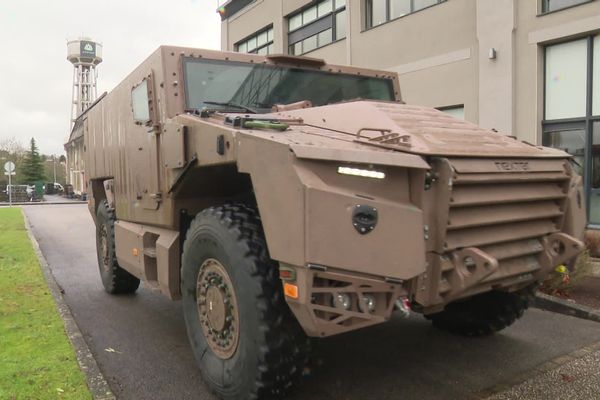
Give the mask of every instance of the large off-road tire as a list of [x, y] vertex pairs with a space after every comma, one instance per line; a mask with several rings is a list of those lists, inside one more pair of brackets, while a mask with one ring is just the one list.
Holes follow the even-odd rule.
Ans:
[[114, 229], [115, 217], [114, 209], [110, 208], [107, 201], [103, 199], [98, 206], [96, 217], [96, 243], [99, 269], [103, 285], [106, 291], [111, 294], [127, 294], [134, 293], [138, 288], [140, 284], [140, 280], [119, 266], [116, 258]]
[[307, 339], [288, 307], [283, 296], [277, 265], [269, 257], [260, 220], [256, 209], [243, 205], [225, 205], [206, 209], [196, 216], [189, 227], [183, 247], [181, 285], [183, 309], [189, 339], [204, 380], [217, 395], [224, 399], [282, 399], [302, 373], [307, 358]]
[[535, 289], [534, 287], [529, 287], [514, 293], [495, 291], [480, 294], [466, 300], [448, 304], [444, 311], [426, 316], [437, 328], [457, 334], [474, 337], [490, 335], [511, 325], [523, 315], [524, 311], [528, 308]]

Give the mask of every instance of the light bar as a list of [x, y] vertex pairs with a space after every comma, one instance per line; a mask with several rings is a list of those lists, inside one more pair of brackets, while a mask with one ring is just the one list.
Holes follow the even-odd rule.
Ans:
[[385, 174], [384, 172], [369, 170], [355, 168], [347, 167], [343, 167], [339, 166], [337, 172], [340, 174], [356, 176], [371, 178], [380, 179], [385, 179]]

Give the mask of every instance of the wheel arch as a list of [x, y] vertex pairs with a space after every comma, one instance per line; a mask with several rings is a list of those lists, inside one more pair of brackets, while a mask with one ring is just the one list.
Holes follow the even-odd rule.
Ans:
[[88, 198], [88, 207], [94, 221], [96, 221], [96, 217], [99, 206], [103, 200], [106, 200], [110, 208], [114, 209], [114, 179], [110, 177], [106, 178], [90, 179], [91, 194]]
[[239, 171], [235, 163], [225, 164], [199, 167], [189, 170], [178, 184], [169, 189], [169, 194], [173, 200], [175, 227], [181, 235], [181, 244], [184, 241], [191, 221], [206, 208], [218, 206], [228, 203], [241, 203], [256, 207], [256, 201], [253, 183], [250, 174]]

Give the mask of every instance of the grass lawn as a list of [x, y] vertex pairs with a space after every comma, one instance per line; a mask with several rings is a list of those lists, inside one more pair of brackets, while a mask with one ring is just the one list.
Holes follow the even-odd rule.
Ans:
[[50, 292], [43, 277], [39, 263], [25, 229], [22, 214], [20, 208], [0, 208], [0, 400], [57, 399], [90, 399], [91, 396], [86, 385], [84, 374], [79, 369], [74, 352], [67, 337]]

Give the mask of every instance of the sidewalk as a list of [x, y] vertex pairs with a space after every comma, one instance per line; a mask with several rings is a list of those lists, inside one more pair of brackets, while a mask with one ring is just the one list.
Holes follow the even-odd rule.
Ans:
[[514, 400], [518, 399], [537, 400], [545, 400], [549, 399], [558, 400], [582, 400], [597, 399], [600, 392], [600, 342], [586, 347], [568, 355], [551, 361], [532, 371], [533, 376], [521, 383], [517, 384], [511, 388], [487, 398], [487, 400]]
[[[44, 201], [24, 202], [13, 202], [12, 205], [15, 206], [38, 205], [61, 204], [78, 204], [87, 203], [86, 201], [82, 201], [77, 199], [71, 199], [58, 195], [44, 195]], [[8, 207], [10, 203], [6, 202], [0, 202], [0, 207]]]
[[[518, 376], [505, 384], [496, 386], [481, 394], [480, 399], [493, 400], [545, 400], [549, 399], [558, 400], [584, 400], [600, 398], [600, 341], [563, 356], [551, 360], [524, 374]], [[590, 259], [591, 269], [588, 275], [582, 278], [559, 297], [555, 297], [539, 293], [536, 300], [536, 306], [548, 310], [600, 322], [600, 259]]]

